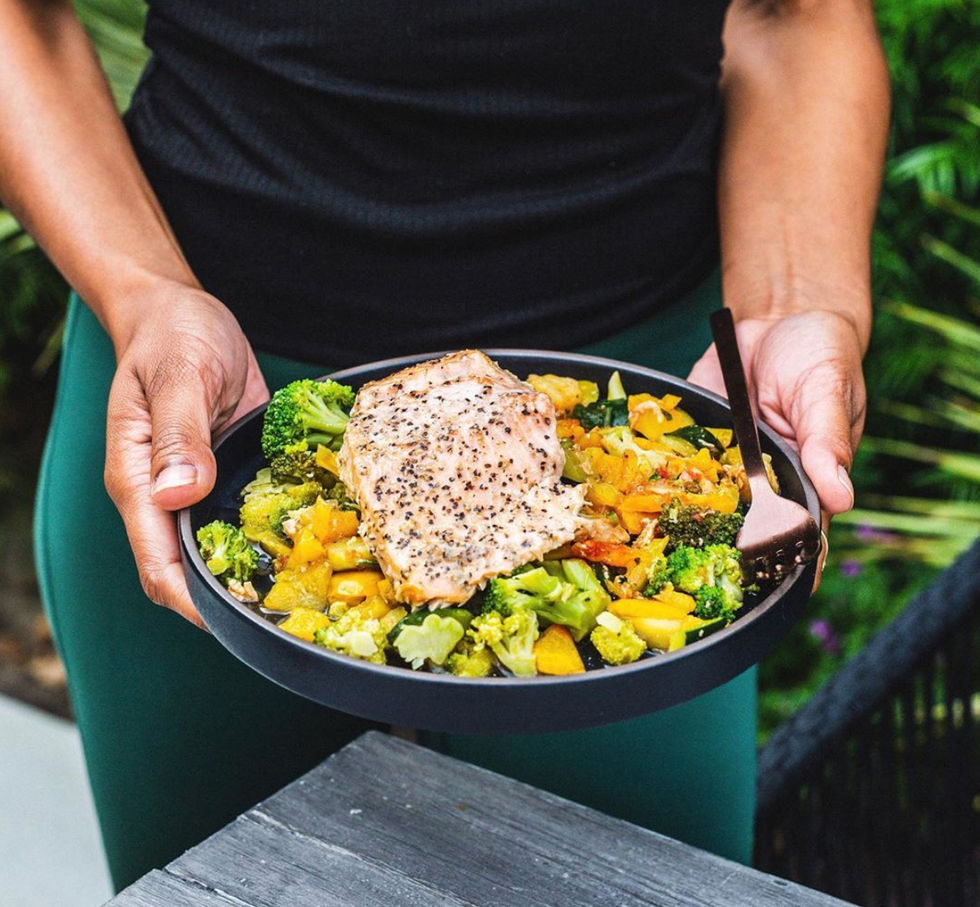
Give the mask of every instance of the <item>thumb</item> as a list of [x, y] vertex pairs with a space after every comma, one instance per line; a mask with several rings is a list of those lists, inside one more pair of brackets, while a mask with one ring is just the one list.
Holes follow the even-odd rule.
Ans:
[[801, 414], [794, 427], [803, 467], [816, 489], [822, 509], [832, 515], [850, 510], [854, 504], [854, 490], [849, 474], [853, 456], [852, 438], [853, 434], [848, 401], [845, 394], [818, 393], [812, 398], [801, 402]]
[[151, 493], [154, 503], [167, 510], [175, 510], [194, 504], [209, 493], [214, 484], [216, 473], [216, 463], [211, 448], [211, 412], [203, 382], [189, 375], [182, 375], [162, 383], [156, 394], [147, 394], [151, 420]]

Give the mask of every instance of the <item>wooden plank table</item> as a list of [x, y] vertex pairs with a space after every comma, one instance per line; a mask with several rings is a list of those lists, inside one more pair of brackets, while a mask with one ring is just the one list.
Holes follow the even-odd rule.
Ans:
[[347, 904], [368, 907], [626, 907], [742, 907], [747, 904], [780, 907], [840, 907], [844, 902], [731, 862], [536, 789], [375, 731], [363, 736], [160, 871], [151, 872], [109, 903], [114, 907], [330, 907]]

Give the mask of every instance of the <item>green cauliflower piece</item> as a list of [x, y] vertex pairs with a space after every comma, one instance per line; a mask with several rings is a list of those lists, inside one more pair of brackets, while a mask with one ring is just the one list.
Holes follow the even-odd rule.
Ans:
[[596, 628], [591, 633], [590, 640], [605, 663], [612, 665], [619, 665], [631, 663], [639, 659], [647, 649], [647, 644], [637, 633], [632, 623], [607, 611], [599, 615]]
[[363, 612], [351, 608], [329, 626], [317, 630], [314, 635], [314, 641], [324, 647], [348, 656], [357, 658], [377, 664], [386, 664], [387, 631], [378, 619], [365, 616]]
[[530, 676], [537, 673], [533, 646], [539, 635], [537, 614], [531, 609], [519, 609], [506, 616], [495, 610], [483, 613], [474, 619], [468, 632], [475, 643], [488, 647], [504, 667], [516, 676]]

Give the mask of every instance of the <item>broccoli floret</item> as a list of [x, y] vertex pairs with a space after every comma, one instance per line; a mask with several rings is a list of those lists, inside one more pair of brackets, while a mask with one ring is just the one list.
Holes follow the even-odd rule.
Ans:
[[660, 593], [671, 579], [666, 557], [658, 557], [651, 566], [648, 571], [648, 579], [642, 591], [643, 597], [652, 597]]
[[495, 665], [492, 651], [482, 643], [476, 643], [468, 634], [457, 646], [444, 663], [443, 668], [454, 676], [479, 678], [489, 676], [493, 670]]
[[282, 524], [291, 512], [313, 504], [321, 490], [316, 482], [308, 482], [300, 484], [278, 483], [272, 480], [270, 468], [259, 471], [255, 479], [243, 489], [244, 501], [240, 511], [243, 534], [251, 541], [258, 542], [266, 551], [277, 557], [289, 551], [289, 542], [282, 529]]
[[[463, 638], [468, 621], [461, 621], [453, 616], [444, 616], [435, 611], [427, 614], [421, 614], [421, 621], [412, 621], [414, 614], [406, 618], [390, 632], [388, 637], [399, 655], [415, 669], [421, 668], [427, 661], [441, 666]], [[454, 611], [459, 609], [448, 609]]]
[[696, 604], [693, 614], [697, 617], [707, 620], [722, 618], [729, 624], [734, 618], [735, 614], [741, 603], [735, 600], [727, 590], [719, 586], [703, 586], [694, 593]]
[[647, 650], [647, 644], [636, 632], [633, 624], [607, 611], [599, 615], [596, 628], [591, 633], [590, 640], [605, 663], [612, 665], [621, 665], [636, 661]]
[[270, 460], [271, 478], [276, 483], [294, 483], [315, 482], [325, 490], [332, 488], [336, 481], [335, 477], [327, 470], [316, 463], [316, 449], [311, 449], [307, 441], [303, 440], [287, 446]]
[[505, 617], [501, 612], [495, 610], [481, 614], [474, 619], [468, 633], [475, 644], [489, 647], [502, 665], [516, 676], [528, 676], [536, 674], [536, 661], [533, 646], [539, 635], [537, 614], [531, 609], [520, 609]]
[[242, 530], [226, 522], [216, 520], [197, 530], [196, 537], [200, 552], [210, 572], [214, 575], [226, 586], [232, 581], [242, 584], [249, 582], [258, 566], [258, 553], [252, 547]]
[[264, 454], [269, 461], [292, 445], [305, 440], [314, 450], [318, 443], [334, 450], [339, 450], [354, 400], [354, 393], [351, 387], [328, 380], [321, 382], [310, 379], [302, 379], [288, 384], [273, 395], [265, 414], [261, 443]]
[[333, 623], [327, 627], [316, 630], [314, 640], [317, 644], [342, 654], [379, 664], [386, 664], [385, 648], [387, 641], [387, 635], [384, 625], [376, 618], [372, 618], [365, 612], [353, 608], [348, 610]]
[[584, 560], [568, 559], [549, 562], [544, 566], [516, 571], [509, 576], [495, 578], [489, 583], [484, 602], [484, 612], [498, 611], [506, 617], [524, 609], [531, 609], [547, 624], [556, 623], [567, 627], [577, 642], [582, 639], [594, 628], [596, 616], [608, 607], [610, 598], [590, 566]]
[[739, 552], [735, 548], [725, 545], [710, 545], [702, 549], [680, 547], [670, 554], [667, 561], [671, 581], [676, 588], [694, 596], [704, 587], [715, 587], [723, 592], [732, 611], [740, 607], [744, 596], [742, 586], [742, 575]]
[[328, 498], [336, 501], [341, 510], [359, 512], [360, 509], [356, 501], [351, 497], [348, 487], [338, 480], [330, 490], [327, 495]]
[[723, 513], [708, 509], [702, 509], [692, 505], [681, 505], [673, 498], [670, 503], [661, 513], [658, 521], [661, 532], [669, 538], [668, 551], [681, 547], [703, 548], [707, 545], [719, 545], [733, 546], [744, 521], [744, 516], [741, 512]]
[[579, 404], [575, 406], [572, 412], [572, 417], [578, 420], [586, 431], [596, 428], [619, 426], [624, 426], [628, 424], [628, 404], [627, 399], [621, 398], [595, 402], [587, 405]]

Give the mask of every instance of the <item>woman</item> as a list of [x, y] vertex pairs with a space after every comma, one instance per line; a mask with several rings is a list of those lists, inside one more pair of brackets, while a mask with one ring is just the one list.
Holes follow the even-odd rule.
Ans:
[[[681, 373], [716, 391], [722, 384], [706, 330], [706, 314], [723, 299], [734, 312], [761, 416], [797, 445], [828, 515], [852, 506], [848, 470], [863, 420], [862, 356], [869, 335], [869, 240], [887, 128], [889, 90], [869, 0], [644, 2], [562, 4], [549, 0], [486, 0], [480, 3], [293, 0], [274, 4], [153, 0], [145, 35], [153, 56], [122, 126], [90, 46], [66, 0], [0, 0], [0, 193], [79, 294], [70, 310], [59, 397], [38, 503], [37, 546], [42, 588], [66, 665], [115, 883], [121, 885], [169, 859], [361, 731], [364, 723], [287, 695], [241, 666], [203, 632], [184, 585], [172, 512], [203, 497], [214, 481], [211, 435], [290, 378], [390, 355], [472, 345], [586, 349]], [[434, 740], [445, 749], [739, 859], [749, 859], [753, 799], [754, 673], [666, 714], [591, 732], [543, 737]], [[144, 606], [144, 594], [187, 619]]]

